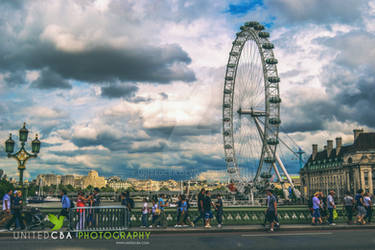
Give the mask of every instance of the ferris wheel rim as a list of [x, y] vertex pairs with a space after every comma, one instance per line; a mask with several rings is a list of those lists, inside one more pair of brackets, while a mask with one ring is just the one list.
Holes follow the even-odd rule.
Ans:
[[[281, 100], [279, 92], [279, 83], [280, 79], [277, 72], [277, 60], [274, 56], [273, 49], [273, 44], [268, 41], [269, 33], [263, 31], [264, 27], [257, 22], [248, 22], [241, 26], [241, 32], [238, 33], [233, 43], [227, 64], [225, 77], [223, 99], [223, 135], [225, 158], [227, 171], [232, 180], [244, 181], [245, 177], [241, 176], [236, 157], [235, 144], [233, 133], [233, 105], [236, 81], [237, 72], [242, 53], [242, 49], [247, 42], [252, 41], [256, 43], [261, 59], [263, 74], [263, 81], [265, 97], [265, 120], [263, 126], [263, 141], [261, 157], [256, 175], [253, 179], [254, 183], [259, 176], [264, 160], [265, 150], [272, 152], [272, 159], [267, 159], [275, 162], [275, 154], [277, 146], [280, 120], [280, 104]], [[271, 124], [274, 131], [271, 138], [268, 133], [268, 128]], [[269, 112], [272, 106], [273, 113]], [[271, 87], [274, 91], [269, 91]], [[230, 111], [228, 118], [228, 109]]]

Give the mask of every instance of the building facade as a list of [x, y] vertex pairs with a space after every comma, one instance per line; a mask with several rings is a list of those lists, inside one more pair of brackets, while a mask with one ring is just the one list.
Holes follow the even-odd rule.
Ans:
[[333, 147], [333, 140], [328, 140], [326, 145], [322, 151], [318, 151], [318, 145], [312, 144], [312, 153], [304, 167], [300, 170], [301, 183], [303, 187], [303, 191], [305, 198], [310, 198], [316, 191], [323, 191], [326, 195], [330, 189], [335, 190], [338, 199], [342, 199], [347, 191], [354, 193], [360, 188], [374, 195], [375, 173], [375, 133], [366, 133], [362, 130], [356, 129], [354, 132], [354, 140], [352, 144], [348, 145], [342, 145], [342, 138], [336, 138], [336, 148]]

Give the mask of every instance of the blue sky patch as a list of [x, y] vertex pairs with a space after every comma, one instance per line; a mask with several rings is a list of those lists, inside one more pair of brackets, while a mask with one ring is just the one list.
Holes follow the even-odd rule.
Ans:
[[240, 15], [248, 13], [249, 11], [254, 9], [258, 6], [262, 6], [263, 5], [263, 1], [261, 0], [252, 0], [248, 1], [243, 1], [236, 4], [229, 4], [227, 12], [231, 14], [232, 15]]

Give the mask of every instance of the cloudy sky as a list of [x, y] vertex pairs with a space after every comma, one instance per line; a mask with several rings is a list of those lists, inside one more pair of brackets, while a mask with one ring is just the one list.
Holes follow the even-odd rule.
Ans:
[[[161, 179], [210, 178], [223, 176], [225, 167], [221, 131], [221, 116], [222, 94], [226, 62], [236, 32], [245, 21], [256, 20], [264, 24], [271, 33], [270, 39], [276, 46], [274, 52], [279, 61], [278, 68], [281, 79], [280, 87], [282, 100], [282, 131], [294, 139], [306, 152], [311, 152], [311, 143], [318, 143], [321, 149], [327, 139], [342, 136], [345, 143], [351, 143], [353, 127], [375, 131], [375, 117], [372, 112], [375, 102], [375, 0], [260, 0], [238, 1], [214, 0], [156, 0], [66, 0], [44, 1], [2, 0], [0, 4], [0, 132], [0, 138], [5, 142], [10, 131], [15, 135], [25, 120], [33, 137], [38, 132], [42, 142], [40, 157], [29, 161], [25, 176], [34, 179], [39, 173], [86, 174], [91, 168], [106, 176], [117, 175], [123, 178], [132, 177]], [[2, 142], [0, 166], [10, 176], [17, 177], [15, 160], [6, 158]], [[292, 166], [290, 172], [295, 173], [299, 170]]]

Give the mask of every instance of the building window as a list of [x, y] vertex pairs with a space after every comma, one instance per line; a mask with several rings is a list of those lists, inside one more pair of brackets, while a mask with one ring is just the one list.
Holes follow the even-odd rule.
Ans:
[[368, 179], [369, 175], [368, 172], [364, 172], [364, 181], [366, 186], [370, 185], [369, 184], [369, 180]]

